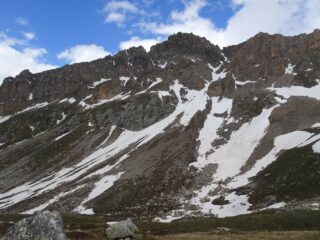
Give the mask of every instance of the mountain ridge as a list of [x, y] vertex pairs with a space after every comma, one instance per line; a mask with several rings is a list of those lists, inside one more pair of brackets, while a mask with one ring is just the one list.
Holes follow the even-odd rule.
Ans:
[[[304, 199], [293, 193], [289, 197], [278, 193], [274, 185], [279, 179], [283, 167], [280, 163], [289, 161], [283, 155], [304, 147], [309, 154], [301, 154], [306, 158], [305, 162], [320, 161], [318, 153], [320, 113], [320, 31], [316, 29], [313, 33], [290, 37], [260, 33], [242, 44], [221, 49], [203, 38], [188, 34], [179, 33], [170, 37], [166, 42], [154, 45], [148, 53], [142, 47], [132, 48], [95, 61], [70, 65], [36, 74], [24, 71], [15, 78], [6, 78], [0, 88], [0, 212], [32, 212], [48, 208], [71, 212], [160, 217], [167, 221], [184, 216], [213, 214], [221, 217], [241, 214], [272, 207], [292, 208], [312, 205], [319, 202], [319, 192], [315, 189], [308, 192], [308, 198]], [[310, 181], [297, 179], [293, 173], [283, 170], [290, 182], [282, 181], [303, 189]], [[263, 172], [271, 171], [269, 165], [280, 164], [280, 173], [274, 178], [263, 177]], [[306, 172], [317, 179], [318, 164]]]

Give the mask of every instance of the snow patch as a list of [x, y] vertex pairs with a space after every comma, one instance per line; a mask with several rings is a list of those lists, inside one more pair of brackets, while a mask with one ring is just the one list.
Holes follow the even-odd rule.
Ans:
[[181, 219], [183, 216], [184, 215], [180, 216], [174, 216], [174, 210], [173, 213], [164, 217], [156, 217], [154, 220], [154, 221], [164, 223], [169, 223], [175, 220]]
[[256, 161], [254, 165], [250, 170], [245, 173], [234, 178], [227, 186], [231, 188], [236, 188], [245, 185], [249, 183], [249, 178], [254, 176], [263, 169], [276, 160], [278, 155], [281, 150], [286, 150], [291, 149], [300, 145], [311, 137], [314, 134], [308, 132], [300, 131], [296, 131], [286, 134], [282, 135], [275, 138], [274, 142], [274, 146], [271, 151], [262, 158]]
[[110, 138], [112, 135], [114, 131], [117, 127], [116, 125], [112, 125], [110, 129], [109, 133], [107, 137], [98, 147], [99, 148], [105, 144]]
[[225, 200], [229, 201], [229, 203], [225, 205], [215, 205], [210, 202], [213, 200], [213, 197], [210, 197], [210, 201], [208, 201], [204, 203], [201, 202], [201, 199], [206, 196], [204, 193], [208, 194], [210, 190], [212, 190], [211, 186], [206, 186], [198, 192], [194, 192], [198, 194], [198, 197], [196, 197], [191, 200], [191, 204], [194, 204], [199, 206], [202, 213], [209, 214], [213, 214], [216, 216], [221, 218], [226, 217], [234, 216], [242, 214], [246, 214], [250, 213], [249, 208], [251, 205], [248, 201], [249, 196], [243, 195], [238, 195], [234, 192], [231, 193], [225, 196]]
[[21, 114], [19, 113], [23, 113], [34, 109], [39, 109], [44, 107], [48, 105], [48, 102], [42, 102], [44, 103], [39, 103], [32, 106], [26, 108], [21, 111], [17, 112], [16, 115]]
[[264, 109], [261, 114], [254, 118], [249, 122], [243, 124], [239, 130], [232, 133], [229, 141], [225, 144], [221, 146], [214, 152], [207, 157], [206, 161], [198, 163], [200, 167], [210, 164], [217, 164], [218, 167], [214, 177], [216, 181], [225, 179], [229, 177], [232, 177], [239, 173], [241, 168], [246, 162], [264, 135], [266, 130], [269, 125], [269, 121], [268, 119], [274, 107], [269, 109]]
[[171, 96], [171, 94], [167, 91], [157, 91], [158, 97], [159, 97], [161, 101], [163, 101], [163, 97], [167, 96]]
[[162, 64], [158, 64], [159, 67], [163, 69], [167, 66], [167, 61]]
[[121, 176], [123, 173], [124, 172], [120, 172], [115, 175], [108, 175], [103, 177], [98, 181], [94, 184], [94, 187], [89, 194], [87, 198], [85, 198], [82, 202], [74, 211], [79, 213], [86, 214], [92, 214], [92, 210], [90, 209], [86, 209], [84, 205], [84, 204], [97, 197], [106, 191], [113, 186], [114, 182], [118, 180]]
[[67, 115], [63, 112], [62, 113], [62, 117], [59, 121], [59, 119], [57, 119], [56, 124], [58, 125], [63, 121], [66, 119]]
[[255, 81], [247, 80], [245, 81], [241, 82], [243, 81], [235, 81], [236, 85], [238, 85], [242, 86], [248, 84], [252, 83], [251, 84], [255, 83]]
[[310, 137], [305, 141], [298, 145], [298, 147], [303, 147], [310, 144], [315, 142], [319, 140], [320, 140], [320, 134], [315, 134], [311, 137]]
[[83, 206], [79, 206], [79, 207], [74, 210], [74, 211], [83, 215], [93, 215], [95, 214], [93, 210], [94, 209], [88, 209]]
[[212, 81], [216, 81], [220, 79], [222, 79], [226, 77], [226, 73], [225, 70], [224, 70], [219, 73], [216, 72], [221, 68], [221, 65], [219, 65], [219, 66], [215, 68], [210, 64], [208, 64], [208, 66], [212, 71]]
[[28, 97], [28, 100], [32, 100], [33, 98], [33, 93], [31, 92]]
[[103, 83], [111, 80], [111, 78], [105, 79], [106, 78], [102, 78], [98, 81], [96, 81], [92, 83], [89, 87], [89, 88], [93, 88], [97, 87], [97, 86], [102, 84]]
[[59, 103], [69, 102], [67, 103], [72, 104], [77, 101], [76, 100], [73, 96], [72, 98], [65, 98], [59, 101]]
[[124, 100], [129, 97], [130, 97], [130, 92], [124, 93], [123, 92], [109, 99], [107, 99], [99, 100], [97, 103], [93, 104], [89, 104], [85, 103], [85, 99], [86, 100], [92, 97], [92, 95], [87, 96], [86, 98], [79, 102], [79, 105], [85, 108], [86, 109], [94, 108], [94, 107], [105, 104], [106, 103], [111, 102], [117, 100]]
[[74, 104], [72, 103], [76, 102], [76, 100], [73, 96], [72, 98], [69, 98], [68, 101], [69, 104]]
[[316, 143], [312, 145], [312, 150], [313, 148], [314, 153], [319, 153], [320, 155], [320, 141], [316, 142]]
[[92, 94], [91, 94], [87, 96], [79, 102], [79, 105], [82, 107], [86, 108], [91, 105], [84, 102], [86, 101], [86, 100], [91, 98], [92, 96]]
[[276, 203], [269, 206], [265, 208], [264, 208], [260, 210], [274, 209], [278, 209], [283, 207], [287, 205], [286, 204], [285, 202], [278, 202], [280, 203]]
[[7, 116], [0, 116], [0, 124], [8, 120], [13, 116], [9, 115]]
[[289, 63], [285, 70], [285, 74], [288, 74], [297, 75], [297, 73], [294, 73], [294, 69], [295, 65], [293, 65], [290, 63]]
[[312, 128], [319, 128], [320, 127], [320, 123], [315, 123], [315, 124], [310, 127]]
[[207, 91], [209, 84], [208, 82], [203, 89], [199, 91], [195, 90], [187, 90], [187, 92], [184, 98], [187, 99], [186, 102], [182, 102], [180, 91], [183, 86], [176, 80], [173, 86], [170, 86], [170, 89], [173, 90], [179, 101], [175, 111], [176, 112], [184, 113], [183, 114], [179, 122], [181, 126], [187, 126], [192, 118], [196, 113], [196, 112], [204, 110], [206, 107], [207, 102], [208, 98]]
[[[199, 135], [200, 143], [198, 151], [199, 153], [198, 161], [192, 164], [193, 165], [201, 169], [209, 164], [216, 164], [217, 168], [212, 177], [212, 182], [195, 192], [196, 196], [191, 199], [190, 203], [199, 206], [202, 213], [214, 214], [220, 217], [231, 216], [248, 213], [250, 205], [247, 194], [238, 196], [234, 192], [226, 195], [223, 191], [214, 196], [209, 195], [210, 191], [222, 186], [223, 189], [233, 189], [232, 183], [236, 183], [239, 187], [248, 182], [248, 178], [244, 177], [242, 178], [237, 175], [241, 173], [242, 166], [246, 164], [247, 161], [264, 136], [269, 125], [269, 121], [268, 119], [271, 113], [276, 106], [272, 108], [263, 110], [261, 114], [257, 116], [250, 121], [244, 124], [236, 131], [232, 133], [228, 142], [214, 149], [210, 146], [212, 141], [217, 137], [215, 132], [223, 119], [217, 122], [219, 118], [211, 118], [209, 114]], [[210, 202], [215, 198], [221, 196], [222, 194], [230, 203], [222, 206], [214, 205]], [[217, 110], [217, 113], [222, 112], [226, 110], [230, 111], [231, 109], [232, 102], [225, 104], [221, 104], [221, 111]], [[221, 181], [231, 178], [233, 182], [221, 185]], [[218, 102], [213, 104], [212, 111], [215, 111], [214, 107]]]
[[127, 83], [130, 79], [130, 77], [122, 76], [120, 76], [119, 79], [122, 83], [125, 87]]
[[57, 141], [61, 139], [70, 133], [72, 132], [68, 132], [66, 133], [65, 133], [55, 138], [55, 141]]
[[78, 190], [79, 189], [84, 187], [86, 185], [81, 185], [69, 191], [59, 193], [59, 194], [52, 199], [47, 202], [36, 207], [32, 209], [28, 210], [24, 212], [21, 213], [23, 214], [33, 214], [37, 212], [41, 211], [45, 209], [50, 205], [56, 202], [62, 198]]
[[137, 93], [136, 95], [144, 93], [148, 91], [148, 90], [162, 82], [163, 82], [163, 79], [158, 77], [157, 76], [156, 81], [152, 82], [147, 89], [144, 90]]
[[269, 90], [273, 90], [275, 91], [277, 95], [283, 96], [283, 97], [288, 99], [289, 98], [292, 96], [304, 96], [314, 98], [318, 100], [320, 100], [320, 84], [317, 85], [310, 88], [308, 88], [301, 86], [293, 86], [280, 88], [276, 88], [272, 87], [268, 88]]
[[198, 157], [197, 162], [190, 164], [193, 166], [199, 167], [205, 165], [207, 153], [213, 149], [212, 145], [211, 145], [214, 140], [219, 138], [217, 132], [224, 122], [224, 118], [222, 117], [215, 116], [215, 114], [220, 114], [225, 112], [230, 113], [232, 106], [232, 99], [223, 98], [219, 101], [219, 97], [214, 97], [216, 98], [212, 98], [212, 108], [205, 121], [202, 129], [200, 130], [198, 139], [196, 140], [200, 142], [198, 149]]

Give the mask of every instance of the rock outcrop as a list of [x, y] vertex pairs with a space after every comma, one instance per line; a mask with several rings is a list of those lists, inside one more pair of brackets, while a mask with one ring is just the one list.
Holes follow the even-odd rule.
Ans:
[[11, 227], [7, 233], [1, 240], [67, 240], [66, 236], [63, 229], [63, 224], [61, 216], [58, 212], [53, 212], [45, 211], [37, 214], [33, 216], [28, 217], [18, 222], [13, 226]]
[[133, 238], [138, 230], [137, 226], [133, 223], [131, 219], [127, 219], [113, 224], [106, 229], [106, 234], [108, 238], [108, 239], [112, 240], [123, 239], [133, 239]]

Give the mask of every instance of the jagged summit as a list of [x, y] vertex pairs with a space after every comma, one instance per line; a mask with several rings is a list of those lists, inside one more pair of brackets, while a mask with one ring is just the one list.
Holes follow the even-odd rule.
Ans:
[[319, 31], [294, 37], [260, 34], [239, 45], [228, 47], [222, 50], [205, 39], [189, 34], [180, 33], [169, 37], [168, 41], [155, 45], [148, 53], [141, 47], [121, 51], [115, 55], [89, 62], [70, 65], [36, 74], [25, 71], [14, 78], [7, 78], [0, 88], [0, 212], [32, 213], [48, 208], [68, 212], [91, 214], [97, 213], [124, 216], [144, 216], [174, 219], [185, 216], [215, 215], [220, 217], [236, 215], [269, 208], [296, 209], [313, 209], [320, 204], [320, 144], [320, 50]]
[[191, 33], [180, 33], [182, 32], [169, 36], [168, 40], [151, 47], [150, 54], [153, 58], [162, 60], [169, 58], [173, 59], [185, 56], [194, 59], [200, 58], [200, 59], [204, 58], [206, 61], [213, 62], [218, 62], [224, 60], [219, 47], [211, 43], [206, 39], [202, 37], [197, 36]]

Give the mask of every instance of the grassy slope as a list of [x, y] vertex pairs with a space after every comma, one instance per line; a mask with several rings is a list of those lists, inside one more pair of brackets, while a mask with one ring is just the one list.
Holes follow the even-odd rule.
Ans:
[[169, 224], [165, 223], [159, 223], [137, 222], [140, 229], [144, 231], [150, 231], [155, 234], [172, 234], [179, 233], [202, 232], [206, 232], [219, 227], [226, 227], [237, 230], [244, 231], [261, 231], [266, 230], [270, 231], [275, 230], [281, 230], [285, 231], [290, 230], [320, 230], [320, 211], [308, 211], [286, 212], [275, 212], [269, 211], [260, 213], [224, 218], [210, 218], [188, 219], [176, 221]]
[[319, 196], [320, 182], [320, 155], [313, 152], [311, 145], [309, 145], [304, 147], [291, 149], [286, 151], [278, 157], [277, 161], [272, 163], [258, 174], [257, 176], [253, 178], [257, 184], [254, 191], [250, 197], [249, 201], [254, 204], [262, 202], [264, 198], [270, 195], [276, 196], [278, 202], [292, 200], [301, 200]]

